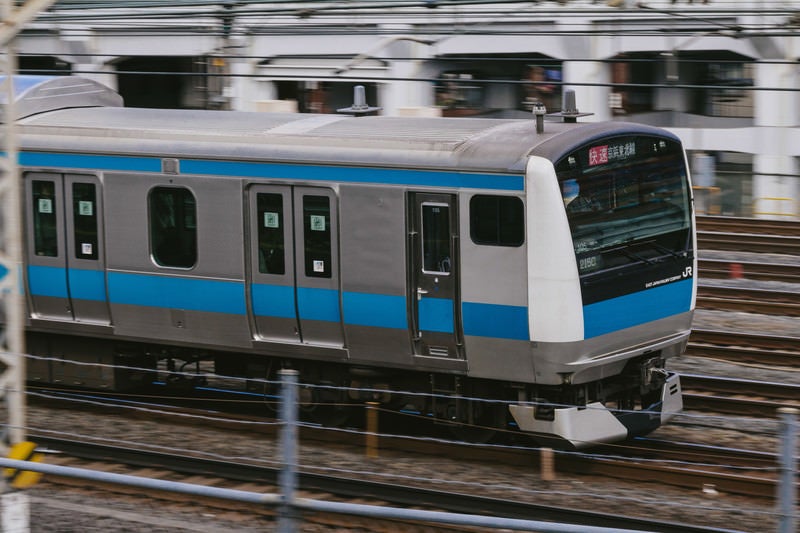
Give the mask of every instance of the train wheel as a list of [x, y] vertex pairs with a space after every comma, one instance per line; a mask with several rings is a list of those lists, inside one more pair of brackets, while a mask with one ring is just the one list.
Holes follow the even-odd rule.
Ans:
[[475, 444], [485, 444], [492, 440], [498, 432], [494, 429], [462, 424], [453, 424], [448, 428], [453, 437], [457, 440]]
[[304, 419], [324, 426], [341, 427], [349, 421], [354, 412], [354, 408], [340, 392], [333, 389], [329, 390], [324, 388], [304, 386], [299, 389], [300, 412]]
[[453, 421], [449, 426], [450, 432], [456, 439], [471, 443], [480, 444], [484, 444], [488, 442], [497, 435], [499, 421], [505, 421], [505, 410], [504, 405], [485, 402], [473, 401], [468, 404], [469, 413], [465, 420], [459, 422]]

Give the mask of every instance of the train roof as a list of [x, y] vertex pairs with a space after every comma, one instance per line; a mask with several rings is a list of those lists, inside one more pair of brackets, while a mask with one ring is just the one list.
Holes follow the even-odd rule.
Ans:
[[[98, 102], [95, 107], [83, 107], [67, 101], [64, 108], [53, 108], [18, 119], [23, 149], [112, 154], [131, 154], [166, 157], [222, 158], [249, 161], [298, 162], [327, 164], [372, 165], [491, 172], [523, 172], [529, 155], [538, 153], [550, 158], [586, 142], [586, 136], [601, 136], [623, 126], [619, 123], [570, 124], [545, 121], [544, 133], [537, 133], [534, 116], [529, 119], [449, 118], [328, 115], [314, 114], [129, 108], [115, 106], [112, 99], [105, 98], [111, 105]], [[628, 124], [628, 129], [640, 130], [645, 127]], [[568, 134], [575, 129], [581, 130], [581, 135]], [[563, 137], [567, 143], [550, 142]]]
[[[67, 76], [53, 76], [17, 75], [12, 78], [12, 89], [14, 109], [14, 116], [16, 120], [37, 114], [58, 109], [81, 107], [114, 106], [123, 106], [123, 100], [120, 95], [108, 87], [90, 79]], [[5, 111], [8, 98], [5, 91], [0, 91], [0, 104], [3, 104], [3, 112], [0, 116], [0, 122], [6, 122]], [[0, 82], [5, 81], [5, 77], [0, 77]]]

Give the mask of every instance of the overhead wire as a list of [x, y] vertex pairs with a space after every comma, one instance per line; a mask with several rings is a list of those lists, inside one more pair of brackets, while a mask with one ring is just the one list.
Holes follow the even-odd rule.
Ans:
[[[798, 10], [781, 5], [770, 7], [763, 4], [751, 7], [738, 5], [727, 8], [702, 8], [693, 4], [691, 12], [686, 12], [685, 7], [675, 5], [670, 8], [663, 8], [640, 2], [624, 10], [607, 6], [605, 2], [571, 2], [568, 10], [565, 2], [526, 0], [439, 0], [434, 2], [391, 0], [346, 2], [342, 1], [312, 2], [299, 0], [280, 2], [247, 1], [249, 0], [164, 2], [140, 0], [131, 2], [71, 3], [59, 2], [40, 15], [40, 21], [95, 21], [112, 20], [124, 12], [129, 17], [166, 19], [185, 16], [214, 17], [223, 14], [244, 18], [263, 16], [282, 16], [303, 20], [347, 16], [367, 16], [396, 17], [423, 16], [428, 20], [457, 17], [462, 19], [472, 17], [483, 18], [508, 12], [509, 8], [520, 14], [556, 16], [564, 20], [576, 17], [597, 16], [617, 17], [621, 11], [632, 13], [650, 12], [683, 19], [709, 22], [715, 25], [720, 23], [707, 16], [721, 17], [728, 16], [738, 17], [756, 15], [762, 18], [780, 16], [792, 17], [798, 15]], [[499, 11], [492, 11], [501, 6], [506, 8]], [[527, 10], [520, 8], [521, 4], [527, 6]]]

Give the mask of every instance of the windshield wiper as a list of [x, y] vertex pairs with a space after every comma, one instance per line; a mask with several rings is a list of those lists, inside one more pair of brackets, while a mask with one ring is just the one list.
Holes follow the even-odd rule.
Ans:
[[659, 244], [654, 240], [650, 240], [652, 241], [647, 241], [641, 244], [647, 244], [652, 245], [652, 247], [663, 253], [668, 254], [675, 258], [680, 258], [686, 256], [686, 252], [680, 252], [672, 250], [666, 247]]
[[654, 263], [654, 261], [650, 259], [640, 256], [634, 253], [627, 249], [628, 248], [624, 246], [616, 249], [613, 251], [620, 251], [629, 258], [634, 259], [649, 265]]

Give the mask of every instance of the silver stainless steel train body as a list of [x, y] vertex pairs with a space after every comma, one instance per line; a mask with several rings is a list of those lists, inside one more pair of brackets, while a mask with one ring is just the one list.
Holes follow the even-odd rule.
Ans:
[[[123, 368], [151, 365], [158, 358], [187, 361], [209, 357], [219, 373], [268, 378], [281, 366], [297, 367], [306, 382], [353, 387], [343, 399], [362, 402], [355, 388], [386, 389], [381, 401], [424, 410], [443, 420], [525, 431], [575, 448], [652, 431], [682, 408], [679, 378], [665, 369], [665, 359], [683, 352], [689, 333], [696, 293], [694, 220], [686, 159], [678, 138], [662, 130], [635, 124], [547, 122], [539, 134], [533, 120], [372, 117], [125, 108], [116, 93], [92, 81], [74, 78], [20, 78], [17, 105], [24, 202], [29, 352], [47, 357], [29, 365], [30, 380], [122, 388], [147, 375]], [[437, 392], [434, 401], [388, 392], [399, 390]], [[68, 365], [67, 360], [116, 364], [117, 370]], [[477, 397], [501, 400], [500, 408], [480, 406]]]

